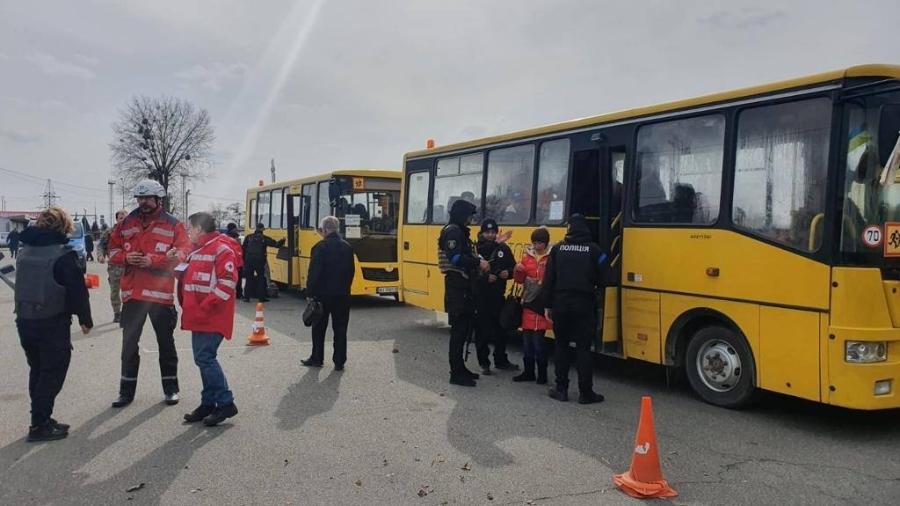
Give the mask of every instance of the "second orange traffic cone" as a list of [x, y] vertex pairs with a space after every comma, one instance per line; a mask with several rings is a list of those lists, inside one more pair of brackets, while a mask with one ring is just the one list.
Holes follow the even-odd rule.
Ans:
[[648, 396], [642, 397], [640, 417], [630, 469], [625, 473], [613, 476], [613, 481], [624, 493], [637, 498], [663, 498], [674, 497], [678, 495], [669, 485], [662, 475], [655, 432], [652, 408], [652, 399]]
[[266, 332], [264, 321], [264, 307], [263, 303], [257, 303], [256, 308], [256, 315], [252, 330], [248, 338], [248, 344], [252, 346], [267, 345], [269, 344], [269, 338]]

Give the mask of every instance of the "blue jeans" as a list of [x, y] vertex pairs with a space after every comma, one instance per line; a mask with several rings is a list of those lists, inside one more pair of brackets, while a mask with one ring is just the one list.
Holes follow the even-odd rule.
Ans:
[[545, 351], [545, 344], [544, 342], [545, 330], [527, 330], [522, 333], [523, 347], [523, 353], [526, 361], [530, 360], [539, 363], [547, 363], [547, 357]]
[[202, 405], [219, 406], [233, 403], [233, 395], [229, 388], [224, 374], [217, 359], [217, 350], [223, 339], [223, 334], [203, 332], [192, 332], [192, 345], [195, 364], [199, 367], [203, 386], [201, 397]]

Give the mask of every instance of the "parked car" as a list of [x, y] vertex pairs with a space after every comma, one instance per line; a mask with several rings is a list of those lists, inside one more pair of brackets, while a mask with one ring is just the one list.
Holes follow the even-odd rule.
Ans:
[[75, 223], [75, 229], [72, 233], [68, 235], [69, 239], [69, 244], [77, 254], [78, 258], [78, 264], [82, 271], [82, 272], [86, 272], [86, 260], [85, 237], [85, 232], [82, 223]]

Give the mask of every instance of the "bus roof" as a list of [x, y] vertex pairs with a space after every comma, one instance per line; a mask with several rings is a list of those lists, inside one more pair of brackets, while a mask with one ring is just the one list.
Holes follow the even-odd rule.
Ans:
[[763, 95], [785, 90], [838, 81], [845, 78], [864, 77], [883, 77], [900, 79], [900, 65], [868, 64], [797, 78], [670, 102], [567, 121], [530, 129], [437, 147], [432, 149], [417, 150], [407, 153], [406, 158], [421, 158], [443, 153], [453, 152], [525, 138], [541, 136], [618, 121], [632, 119], [667, 112], [687, 109], [759, 95]]
[[341, 169], [302, 178], [287, 180], [283, 180], [261, 186], [254, 186], [248, 189], [248, 192], [253, 192], [311, 182], [329, 179], [334, 176], [351, 176], [376, 178], [401, 179], [402, 172], [396, 170], [380, 169]]

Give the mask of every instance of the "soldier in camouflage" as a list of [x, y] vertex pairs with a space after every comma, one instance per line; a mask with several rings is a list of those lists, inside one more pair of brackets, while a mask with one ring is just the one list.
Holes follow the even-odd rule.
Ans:
[[[110, 289], [110, 299], [114, 315], [114, 323], [120, 323], [122, 305], [120, 293], [120, 281], [125, 269], [124, 266], [108, 263], [108, 277]], [[115, 215], [116, 223], [113, 227], [104, 231], [101, 237], [99, 245], [99, 258], [101, 263], [105, 262], [109, 258], [108, 245], [110, 235], [115, 228], [121, 225], [128, 213], [126, 210], [118, 210]]]

